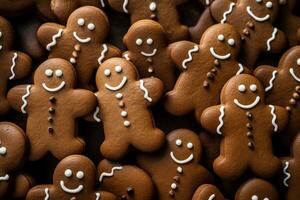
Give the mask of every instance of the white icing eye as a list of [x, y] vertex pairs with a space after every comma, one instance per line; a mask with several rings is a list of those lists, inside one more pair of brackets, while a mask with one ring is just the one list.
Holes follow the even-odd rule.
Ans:
[[252, 84], [251, 86], [250, 84], [250, 89], [253, 93], [254, 92], [257, 90], [257, 85], [256, 84]]
[[64, 175], [69, 178], [70, 177], [72, 176], [72, 171], [70, 169], [66, 169], [68, 170], [65, 170]]
[[47, 69], [45, 70], [45, 74], [47, 77], [51, 77], [53, 74], [53, 70], [49, 69]]
[[121, 73], [122, 71], [122, 67], [121, 66], [117, 66], [116, 65], [115, 70], [117, 73]]
[[251, 197], [251, 200], [258, 200], [258, 196], [254, 195]]
[[104, 75], [107, 77], [109, 77], [111, 73], [112, 72], [108, 69], [107, 68], [104, 72]]
[[90, 31], [93, 31], [95, 28], [95, 24], [91, 23], [89, 23], [88, 26], [87, 26]]
[[246, 90], [246, 86], [243, 84], [242, 84], [238, 86], [238, 90], [241, 92], [245, 92]]
[[152, 11], [155, 11], [157, 6], [155, 2], [153, 2], [149, 5], [149, 9]]
[[297, 61], [297, 65], [299, 65], [300, 67], [300, 58], [298, 58]]
[[79, 170], [76, 174], [76, 176], [79, 180], [80, 179], [84, 178], [84, 172], [80, 171]]
[[265, 198], [262, 200], [269, 200], [269, 198]]
[[266, 3], [266, 7], [270, 9], [273, 7], [273, 6], [272, 2], [269, 1]]
[[77, 22], [77, 23], [79, 26], [83, 26], [85, 24], [85, 20], [83, 18], [79, 18]]
[[6, 147], [1, 147], [0, 150], [0, 155], [5, 155], [7, 151]]
[[153, 43], [153, 39], [149, 38], [148, 40], [147, 38], [147, 43], [148, 45], [152, 45]]
[[136, 44], [139, 46], [141, 46], [143, 42], [142, 39], [139, 38], [136, 40]]
[[220, 41], [224, 41], [225, 38], [224, 35], [220, 34], [219, 36], [218, 34], [218, 40]]
[[62, 70], [57, 70], [56, 69], [55, 74], [57, 77], [62, 77], [63, 75], [63, 74]]
[[178, 139], [177, 139], [175, 143], [176, 143], [177, 146], [181, 146], [182, 144], [182, 140]]
[[235, 40], [231, 38], [228, 40], [228, 44], [231, 46], [234, 46], [235, 44]]
[[257, 3], [261, 3], [263, 1], [261, 0], [256, 0]]
[[192, 149], [193, 147], [193, 145], [190, 141], [187, 145], [188, 150], [189, 149]]

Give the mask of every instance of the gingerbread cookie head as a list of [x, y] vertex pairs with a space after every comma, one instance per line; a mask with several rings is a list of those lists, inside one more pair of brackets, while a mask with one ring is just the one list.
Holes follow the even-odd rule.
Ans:
[[159, 23], [151, 20], [140, 20], [132, 25], [123, 39], [124, 44], [133, 52], [139, 54], [140, 54], [146, 57], [153, 57], [160, 49], [165, 48], [168, 44], [167, 38], [166, 38], [164, 29], [163, 28]]
[[62, 91], [67, 89], [74, 88], [75, 84], [76, 84], [75, 71], [73, 67], [70, 63], [65, 60], [61, 59], [49, 59], [40, 65], [35, 72], [34, 79], [35, 84], [41, 87], [47, 92], [52, 93]]
[[13, 31], [12, 27], [8, 21], [4, 18], [0, 16], [0, 53], [4, 51], [10, 50], [13, 44]]
[[264, 89], [262, 85], [259, 81], [259, 80], [254, 77], [250, 75], [245, 74], [241, 74], [241, 75], [231, 78], [225, 85], [222, 90], [221, 101], [223, 103], [242, 109], [249, 110], [247, 109], [252, 109], [260, 105], [263, 105], [264, 101]]
[[57, 166], [54, 172], [53, 177], [53, 184], [65, 193], [72, 194], [76, 194], [88, 192], [92, 191], [95, 187], [96, 179], [96, 169], [93, 163], [86, 157], [79, 155], [73, 155], [63, 159]]
[[67, 30], [71, 32], [77, 42], [83, 44], [91, 42], [103, 42], [105, 39], [108, 33], [109, 29], [109, 23], [107, 18], [105, 14], [99, 8], [91, 6], [85, 6], [80, 8], [79, 8], [72, 13], [68, 19], [67, 24]]
[[201, 39], [200, 44], [201, 49], [207, 49], [214, 58], [220, 60], [236, 59], [240, 53], [241, 41], [239, 33], [235, 30], [233, 26], [228, 24], [219, 24], [207, 29], [203, 35]]
[[138, 78], [137, 72], [133, 64], [130, 62], [120, 58], [120, 59], [114, 58], [116, 59], [110, 59], [103, 63], [97, 72], [96, 79], [96, 84], [99, 91], [103, 90], [107, 90], [112, 91], [112, 92], [121, 90], [125, 88], [128, 83], [133, 82]]
[[279, 195], [275, 187], [270, 183], [264, 180], [255, 178], [256, 179], [250, 179], [239, 188], [235, 196], [235, 199], [238, 200], [243, 200], [247, 199], [252, 200], [279, 200]]

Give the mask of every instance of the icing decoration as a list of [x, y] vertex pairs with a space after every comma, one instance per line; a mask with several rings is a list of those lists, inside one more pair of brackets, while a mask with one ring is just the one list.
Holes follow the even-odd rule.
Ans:
[[276, 28], [275, 27], [272, 33], [272, 37], [267, 40], [267, 51], [270, 51], [271, 49], [271, 42], [275, 40], [276, 36], [277, 32], [278, 34], [278, 29]]
[[269, 1], [266, 3], [266, 7], [270, 9], [273, 7], [273, 6], [272, 2]]
[[85, 24], [85, 20], [83, 18], [79, 18], [77, 22], [77, 23], [79, 26], [83, 26]]
[[60, 182], [60, 186], [63, 191], [67, 193], [74, 194], [76, 194], [80, 192], [84, 189], [84, 186], [83, 185], [79, 185], [78, 187], [74, 189], [70, 189], [64, 185], [64, 181], [61, 180]]
[[244, 69], [243, 65], [239, 63], [238, 62], [239, 69], [236, 74], [237, 75], [241, 74], [242, 72], [243, 74]]
[[187, 147], [188, 149], [192, 149], [193, 147], [193, 143], [189, 142], [187, 145]]
[[127, 7], [128, 3], [128, 0], [124, 0], [123, 5], [123, 11], [126, 13], [128, 13]]
[[57, 43], [57, 39], [58, 39], [62, 36], [63, 32], [63, 29], [59, 29], [58, 33], [54, 35], [53, 34], [52, 41], [52, 42], [47, 45], [46, 48], [49, 52], [50, 51], [52, 47], [56, 45]]
[[152, 45], [153, 44], [153, 40], [154, 39], [151, 38], [147, 39], [147, 43], [148, 45]]
[[214, 194], [210, 195], [211, 196], [207, 199], [210, 200], [215, 200], [216, 195]]
[[76, 173], [76, 177], [79, 179], [80, 179], [84, 178], [84, 172], [83, 171], [79, 171]]
[[226, 60], [230, 58], [231, 56], [231, 54], [229, 53], [225, 55], [220, 55], [216, 53], [213, 47], [211, 47], [210, 50], [211, 55], [215, 58], [221, 60]]
[[65, 170], [64, 175], [69, 178], [70, 177], [72, 176], [72, 171], [70, 169], [66, 169], [68, 170]]
[[115, 86], [110, 86], [109, 84], [105, 83], [105, 87], [109, 90], [113, 91], [117, 91], [124, 87], [124, 85], [125, 85], [127, 81], [127, 77], [125, 75], [122, 80], [119, 85], [118, 85], [114, 87]]
[[193, 60], [192, 53], [195, 53], [199, 51], [199, 47], [196, 45], [195, 44], [194, 48], [188, 51], [188, 58], [184, 60], [183, 59], [182, 65], [184, 69], [188, 69], [187, 68], [186, 64], [192, 61]]
[[235, 40], [231, 38], [231, 40], [230, 38], [227, 42], [230, 46], [234, 46], [235, 44]]
[[258, 22], [264, 22], [268, 20], [268, 18], [269, 20], [271, 16], [268, 14], [266, 16], [262, 17], [257, 17], [252, 11], [250, 6], [247, 6], [246, 10], [249, 16]]
[[89, 23], [87, 27], [89, 29], [87, 30], [93, 31], [95, 28], [96, 27], [95, 24], [91, 23]]
[[156, 55], [157, 51], [157, 49], [155, 48], [152, 53], [146, 53], [142, 51], [141, 52], [142, 55], [148, 57], [152, 57]]
[[300, 83], [300, 79], [295, 73], [293, 68], [290, 68], [289, 71], [294, 80]]
[[283, 171], [283, 172], [285, 175], [285, 177], [283, 181], [284, 186], [288, 187], [289, 186], [287, 181], [291, 178], [291, 175], [288, 171], [289, 166], [289, 162], [287, 161], [283, 164], [285, 165]]
[[73, 32], [73, 35], [76, 40], [81, 43], [87, 43], [91, 41], [91, 38], [89, 37], [83, 39], [78, 36], [77, 33], [78, 32]]
[[139, 38], [136, 40], [136, 45], [141, 46], [143, 42], [143, 40]]
[[243, 84], [239, 85], [238, 88], [239, 92], [243, 92], [242, 93], [246, 91], [246, 86]]
[[62, 70], [56, 70], [55, 73], [56, 76], [60, 78], [61, 76], [62, 78], [63, 74]]
[[257, 90], [257, 86], [255, 84], [251, 84], [250, 86], [250, 90], [253, 92], [255, 92]]
[[181, 146], [182, 144], [182, 140], [178, 139], [175, 141], [175, 143], [177, 146]]
[[246, 104], [242, 104], [236, 99], [234, 99], [234, 103], [239, 107], [243, 109], [251, 109], [255, 107], [260, 101], [260, 97], [258, 96], [257, 96], [254, 102], [250, 104], [244, 105]]
[[110, 173], [105, 172], [101, 173], [101, 174], [99, 178], [99, 182], [101, 183], [102, 182], [104, 177], [112, 177], [114, 175], [114, 171], [117, 170], [121, 170], [124, 168], [121, 166], [117, 166], [112, 168]]
[[220, 109], [220, 113], [221, 113], [219, 117], [219, 124], [217, 128], [217, 133], [220, 135], [222, 135], [221, 128], [223, 127], [224, 123], [223, 118], [225, 114], [224, 110], [225, 112], [225, 106], [221, 106]]
[[1, 147], [0, 150], [0, 155], [4, 156], [7, 152], [7, 151], [6, 147]]
[[105, 7], [105, 5], [104, 0], [100, 0], [101, 6], [104, 7]]
[[219, 36], [218, 34], [218, 40], [220, 41], [224, 41], [225, 38], [224, 35], [220, 34]]
[[130, 61], [129, 54], [125, 53], [127, 54], [124, 54], [123, 56], [126, 60]]
[[101, 65], [105, 57], [105, 55], [108, 51], [108, 48], [106, 44], [104, 44], [102, 45], [103, 49], [100, 56], [98, 60], [99, 65]]
[[155, 2], [151, 2], [151, 5], [150, 3], [149, 8], [152, 12], [156, 10], [157, 6]]
[[50, 198], [49, 193], [49, 188], [45, 188], [44, 193], [45, 191], [45, 196], [44, 200], [49, 200], [49, 196]]
[[65, 81], [62, 81], [60, 85], [58, 86], [59, 87], [51, 88], [46, 85], [46, 83], [42, 83], [42, 86], [46, 91], [51, 92], [57, 92], [63, 89], [66, 84]]
[[0, 176], [0, 181], [8, 181], [9, 179], [9, 175], [7, 174], [4, 176]]
[[144, 97], [148, 102], [152, 102], [152, 98], [150, 97], [149, 96], [149, 92], [148, 91], [144, 86], [144, 80], [140, 80], [140, 88], [144, 93]]
[[96, 199], [94, 200], [100, 200], [101, 196], [101, 194], [97, 192], [96, 195]]
[[121, 66], [117, 66], [116, 65], [115, 70], [117, 73], [121, 73], [122, 71], [122, 67]]
[[228, 11], [224, 12], [223, 16], [223, 20], [222, 18], [221, 22], [223, 25], [225, 23], [227, 19], [227, 15], [231, 14], [233, 10], [234, 6], [235, 8], [235, 3], [232, 2], [229, 7]]
[[177, 172], [181, 174], [182, 172], [183, 174], [183, 170], [182, 167], [177, 167]]
[[269, 105], [269, 106], [271, 110], [272, 120], [272, 124], [274, 128], [275, 129], [273, 129], [276, 133], [278, 129], [278, 125], [276, 123], [277, 115], [276, 117], [275, 111], [275, 107], [273, 105]]
[[191, 155], [187, 158], [183, 160], [180, 160], [176, 158], [173, 152], [170, 152], [171, 159], [176, 163], [179, 164], [185, 164], [193, 160], [193, 154], [189, 154]]
[[124, 121], [124, 123], [123, 123], [125, 127], [129, 127], [131, 123], [129, 122], [131, 121], [126, 121], [128, 120]]
[[13, 57], [12, 60], [12, 64], [10, 70], [11, 68], [11, 73], [13, 74], [9, 77], [9, 81], [10, 80], [14, 79], [15, 75], [14, 69], [16, 65], [16, 59], [18, 58], [18, 54], [15, 52]]
[[276, 76], [278, 72], [279, 71], [275, 70], [272, 72], [272, 78], [270, 79], [268, 87], [265, 88], [265, 92], [266, 92], [270, 91], [273, 87], [274, 80], [276, 79]]
[[101, 122], [101, 120], [98, 116], [100, 110], [99, 106], [97, 106], [95, 111], [93, 115], [93, 119], [97, 122]]
[[28, 103], [26, 99], [30, 94], [30, 90], [31, 86], [29, 84], [26, 88], [26, 94], [22, 96], [23, 105], [21, 106], [21, 110], [23, 114], [26, 114], [26, 110], [25, 110]]
[[47, 77], [51, 77], [53, 74], [53, 70], [49, 69], [47, 69], [45, 70], [45, 74]]
[[207, 6], [208, 5], [210, 4], [210, 0], [205, 0]]

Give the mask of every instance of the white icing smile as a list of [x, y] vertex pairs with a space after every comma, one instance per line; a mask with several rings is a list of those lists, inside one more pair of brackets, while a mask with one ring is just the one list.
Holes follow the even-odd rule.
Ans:
[[65, 81], [62, 81], [60, 85], [58, 86], [59, 87], [51, 88], [46, 85], [46, 83], [42, 83], [42, 86], [46, 91], [51, 92], [57, 92], [63, 89], [66, 84]]
[[79, 185], [77, 188], [73, 189], [71, 189], [67, 187], [64, 185], [64, 181], [61, 180], [60, 182], [60, 186], [63, 191], [67, 193], [74, 194], [81, 192], [84, 188], [84, 187], [83, 185]]
[[73, 32], [73, 35], [76, 40], [81, 43], [87, 43], [91, 41], [91, 38], [90, 37], [84, 38], [80, 38], [77, 34], [77, 32]]
[[0, 181], [8, 181], [9, 179], [9, 175], [7, 174], [4, 176], [0, 176]]
[[291, 75], [294, 80], [300, 83], [300, 79], [295, 73], [295, 72], [293, 68], [290, 68], [289, 71]]
[[127, 77], [125, 75], [119, 85], [115, 86], [112, 86], [106, 83], [105, 86], [108, 90], [114, 91], [121, 90], [119, 89], [123, 88], [127, 81]]
[[263, 17], [259, 17], [255, 15], [252, 11], [250, 6], [247, 6], [246, 10], [247, 10], [248, 15], [255, 20], [259, 22], [264, 22], [270, 19], [270, 15], [268, 13], [267, 15]]
[[229, 53], [225, 55], [221, 55], [216, 53], [213, 47], [211, 47], [210, 50], [211, 55], [215, 58], [221, 60], [226, 60], [230, 58], [231, 56], [231, 54]]
[[255, 107], [260, 101], [260, 97], [258, 96], [257, 96], [254, 102], [250, 104], [244, 104], [240, 103], [237, 99], [234, 99], [234, 103], [239, 107], [243, 109], [251, 109]]
[[155, 49], [150, 53], [146, 53], [142, 51], [141, 50], [141, 54], [147, 57], [152, 57], [156, 55], [157, 51], [157, 49]]
[[185, 164], [193, 160], [193, 154], [189, 154], [191, 155], [187, 158], [183, 160], [177, 159], [174, 154], [173, 152], [170, 152], [171, 159], [176, 163], [179, 164]]

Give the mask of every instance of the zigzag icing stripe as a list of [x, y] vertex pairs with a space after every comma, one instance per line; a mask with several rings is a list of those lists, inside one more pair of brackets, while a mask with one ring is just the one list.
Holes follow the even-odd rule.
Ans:
[[231, 14], [231, 11], [232, 13], [234, 6], [235, 8], [235, 3], [232, 2], [229, 7], [229, 10], [225, 12], [224, 11], [223, 18], [221, 21], [222, 25], [223, 24], [225, 23], [227, 19], [227, 15]]
[[275, 111], [275, 107], [273, 105], [269, 105], [270, 109], [271, 109], [272, 121], [273, 129], [274, 127], [273, 131], [277, 132], [278, 128], [278, 125], [276, 123], [277, 115], [276, 117]]
[[270, 51], [271, 49], [271, 42], [275, 40], [276, 36], [277, 32], [278, 34], [278, 29], [276, 28], [274, 28], [272, 35], [272, 37], [267, 40], [267, 51]]
[[199, 47], [196, 45], [195, 44], [194, 48], [188, 51], [188, 58], [184, 60], [183, 59], [182, 65], [184, 69], [188, 69], [187, 68], [186, 64], [192, 61], [193, 57], [192, 58], [192, 53], [198, 52], [199, 51]]
[[30, 91], [31, 85], [28, 85], [26, 89], [26, 94], [22, 96], [23, 105], [21, 106], [21, 110], [23, 114], [26, 114], [27, 113], [26, 110], [25, 110], [28, 103], [26, 99], [30, 94]]
[[277, 72], [278, 74], [277, 70], [276, 70], [272, 72], [272, 78], [270, 79], [268, 87], [265, 88], [265, 92], [266, 92], [270, 91], [273, 87], [273, 83], [276, 78]]
[[44, 193], [45, 191], [45, 196], [44, 200], [49, 200], [49, 196], [50, 198], [49, 193], [49, 188], [45, 188]]
[[104, 0], [100, 0], [101, 5], [104, 9], [105, 5]]
[[239, 63], [238, 62], [239, 69], [236, 74], [237, 75], [241, 75], [239, 74], [243, 73], [244, 69], [243, 65]]
[[215, 200], [216, 195], [214, 194], [213, 194], [209, 196], [208, 200]]
[[50, 51], [52, 47], [56, 45], [57, 43], [57, 39], [58, 39], [62, 36], [63, 30], [64, 29], [59, 29], [58, 33], [54, 35], [53, 34], [52, 41], [52, 42], [47, 45], [46, 48], [49, 52]]
[[96, 195], [96, 200], [100, 200], [101, 198], [101, 194], [97, 192]]
[[11, 74], [12, 74], [9, 78], [9, 80], [11, 80], [15, 78], [15, 74], [14, 69], [16, 65], [16, 59], [18, 58], [18, 54], [15, 52], [14, 51], [14, 55], [12, 59], [12, 64], [10, 70], [11, 70]]
[[287, 182], [291, 177], [291, 175], [288, 171], [289, 166], [289, 162], [287, 161], [283, 164], [285, 165], [283, 171], [283, 172], [285, 175], [285, 177], [283, 181], [284, 186], [288, 187], [289, 186]]
[[95, 111], [93, 115], [94, 120], [97, 122], [101, 122], [101, 120], [98, 116], [100, 110], [99, 106], [97, 106]]
[[104, 177], [110, 177], [114, 175], [114, 171], [117, 170], [121, 170], [124, 168], [121, 166], [117, 166], [112, 168], [110, 173], [104, 172], [100, 175], [99, 181], [102, 182]]
[[126, 13], [128, 13], [127, 7], [128, 3], [128, 0], [124, 0], [123, 5], [123, 11]]
[[225, 106], [221, 106], [220, 111], [221, 115], [220, 113], [219, 120], [219, 124], [217, 128], [217, 133], [220, 135], [222, 135], [221, 128], [223, 127], [224, 123], [223, 118], [225, 114], [224, 110], [225, 112]]
[[152, 102], [152, 98], [150, 97], [149, 96], [149, 92], [148, 91], [144, 86], [144, 80], [140, 80], [140, 88], [144, 93], [144, 97], [147, 101]]
[[98, 63], [101, 65], [105, 57], [105, 55], [108, 51], [108, 48], [106, 44], [104, 44], [102, 45], [103, 49], [101, 53], [101, 55], [98, 59]]

